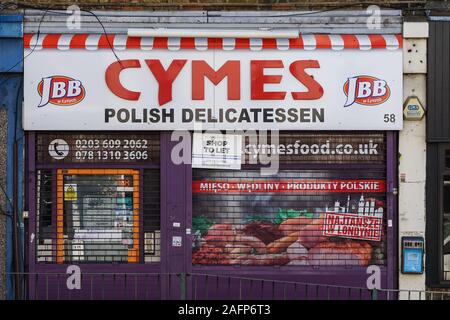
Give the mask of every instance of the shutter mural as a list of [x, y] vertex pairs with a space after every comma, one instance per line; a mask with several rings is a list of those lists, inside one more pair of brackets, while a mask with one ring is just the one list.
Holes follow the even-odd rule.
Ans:
[[[309, 134], [282, 132], [277, 145], [259, 143], [259, 150], [271, 150], [280, 154], [280, 170], [272, 176], [262, 176], [258, 166], [248, 166], [249, 139], [245, 140], [244, 150], [247, 154], [241, 171], [195, 169], [193, 175], [193, 220], [194, 236], [193, 265], [240, 265], [263, 266], [288, 265], [293, 266], [365, 266], [371, 264], [386, 265], [386, 158], [384, 133], [331, 133]], [[365, 169], [353, 168], [354, 164], [365, 164]], [[308, 169], [308, 163], [315, 167]]]

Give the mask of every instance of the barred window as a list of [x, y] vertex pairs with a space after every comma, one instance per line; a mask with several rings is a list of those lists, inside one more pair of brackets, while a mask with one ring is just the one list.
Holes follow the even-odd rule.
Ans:
[[37, 230], [36, 235], [37, 257], [37, 262], [50, 262], [54, 261], [53, 257], [54, 253], [53, 245], [56, 239], [54, 233], [52, 213], [53, 209], [52, 208], [54, 203], [52, 200], [52, 184], [56, 181], [52, 170], [38, 170], [37, 177], [37, 186], [36, 191], [37, 199], [36, 222], [36, 228]]
[[139, 170], [68, 169], [68, 170], [58, 170], [57, 183], [57, 262], [73, 262], [77, 261], [96, 262], [139, 262]]
[[143, 190], [143, 220], [144, 242], [144, 248], [145, 262], [159, 262], [161, 254], [160, 209], [160, 171], [157, 169], [145, 169], [143, 172], [144, 179]]
[[[103, 263], [114, 262], [119, 263], [160, 262], [160, 228], [159, 169], [143, 169], [143, 183], [141, 195], [140, 177], [141, 171], [130, 169], [59, 169], [57, 170], [39, 170], [37, 176], [37, 217], [36, 221], [37, 233], [37, 262], [73, 263]], [[140, 217], [141, 205], [143, 205], [142, 218]], [[141, 251], [145, 253], [141, 260]], [[140, 240], [144, 234], [144, 241]]]

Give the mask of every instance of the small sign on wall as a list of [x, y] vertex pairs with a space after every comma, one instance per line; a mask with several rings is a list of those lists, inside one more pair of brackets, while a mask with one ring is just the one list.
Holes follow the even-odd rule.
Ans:
[[172, 239], [172, 246], [175, 247], [181, 247], [182, 245], [182, 240], [181, 236], [173, 236]]
[[199, 168], [224, 169], [234, 169], [238, 170], [241, 169], [242, 147], [242, 136], [234, 134], [208, 133], [194, 133], [193, 138], [192, 161], [192, 168]]
[[409, 120], [418, 121], [422, 119], [425, 114], [425, 110], [423, 106], [418, 98], [414, 96], [410, 96], [406, 101], [404, 105], [404, 111], [403, 109], [404, 118], [405, 120]]
[[64, 200], [67, 201], [76, 201], [77, 199], [77, 185], [75, 184], [65, 184], [64, 187]]

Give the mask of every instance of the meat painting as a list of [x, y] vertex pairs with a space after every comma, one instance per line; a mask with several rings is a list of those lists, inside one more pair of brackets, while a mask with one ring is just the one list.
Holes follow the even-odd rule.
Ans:
[[[302, 268], [344, 266], [366, 266], [370, 264], [385, 264], [385, 238], [382, 232], [386, 227], [386, 217], [384, 213], [386, 206], [384, 193], [362, 193], [352, 194], [344, 192], [326, 193], [289, 193], [279, 192], [269, 193], [248, 192], [232, 194], [198, 194], [194, 199], [193, 228], [194, 232], [192, 261], [193, 265], [254, 266], [285, 266], [295, 268]], [[380, 233], [382, 237], [369, 239], [355, 236], [356, 232], [352, 228], [358, 227], [358, 234], [364, 234], [365, 223], [381, 221]], [[224, 177], [229, 174], [231, 180], [235, 181], [234, 175], [243, 175], [247, 181], [252, 178], [259, 179], [258, 173], [248, 171], [236, 173], [223, 173]], [[299, 173], [285, 172], [276, 177], [284, 180], [289, 179], [288, 174], [298, 177]], [[302, 172], [302, 178], [312, 178], [317, 172]], [[333, 221], [338, 229], [330, 231], [329, 221]], [[368, 179], [379, 179], [379, 177], [367, 174]], [[359, 178], [366, 173], [357, 172]], [[333, 214], [333, 219], [327, 219], [329, 214]], [[352, 225], [357, 220], [358, 226]], [[203, 172], [203, 176], [210, 174]], [[349, 218], [358, 217], [358, 220]]]

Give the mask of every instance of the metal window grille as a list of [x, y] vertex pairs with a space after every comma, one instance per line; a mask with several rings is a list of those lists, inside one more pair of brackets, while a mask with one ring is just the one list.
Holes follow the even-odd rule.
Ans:
[[[37, 170], [37, 186], [36, 245], [38, 262], [61, 263], [81, 262], [86, 263], [106, 263], [110, 262], [127, 263], [140, 262], [140, 248], [144, 248], [145, 262], [158, 262], [160, 256], [159, 169], [143, 169], [143, 194], [140, 194], [140, 170], [126, 169], [59, 169], [57, 170]], [[142, 220], [140, 214], [141, 205], [142, 205]], [[143, 233], [144, 241], [140, 240]]]
[[54, 255], [53, 244], [55, 240], [52, 215], [52, 183], [56, 180], [52, 170], [38, 170], [37, 177], [37, 183], [36, 194], [37, 198], [36, 223], [36, 240], [35, 240], [37, 252], [37, 262], [54, 262]]
[[144, 181], [143, 188], [143, 198], [142, 202], [143, 208], [143, 220], [144, 242], [144, 252], [145, 262], [159, 262], [161, 254], [161, 242], [160, 219], [160, 171], [157, 169], [144, 169], [143, 174]]
[[[36, 196], [35, 231], [31, 234], [35, 238], [36, 263], [125, 263], [160, 262], [160, 174], [159, 163], [160, 143], [159, 133], [150, 132], [126, 134], [114, 133], [55, 133], [46, 132], [36, 134]], [[115, 168], [107, 168], [108, 163], [115, 164]], [[116, 162], [124, 165], [118, 170]]]
[[138, 262], [139, 256], [139, 228], [140, 224], [139, 211], [140, 206], [139, 195], [139, 170], [77, 169], [57, 170], [57, 240], [56, 257], [58, 263], [79, 261], [94, 262]]
[[[283, 168], [275, 175], [262, 177], [258, 167], [243, 166], [243, 170], [235, 171], [195, 169], [193, 173], [193, 225], [194, 233], [193, 264], [198, 265], [308, 266], [312, 267], [333, 266], [363, 266], [371, 264], [386, 265], [387, 206], [385, 185], [386, 171], [384, 134], [347, 134], [343, 136], [328, 133], [328, 139], [323, 135], [314, 140], [312, 135], [281, 133], [280, 141], [292, 143], [298, 140], [320, 145], [323, 139], [346, 145], [359, 145], [369, 140], [376, 141], [378, 153], [367, 158], [363, 155], [341, 156], [331, 157], [331, 155], [314, 157], [295, 155], [280, 158], [281, 163], [289, 164], [289, 169]], [[362, 162], [367, 164], [367, 169], [352, 169], [350, 164], [356, 162], [356, 157], [362, 157]], [[363, 185], [362, 189], [348, 189], [341, 187], [329, 187], [334, 185]], [[317, 165], [314, 169], [305, 169], [305, 163]], [[297, 163], [303, 168], [294, 168]], [[345, 168], [339, 169], [345, 163]]]
[[259, 136], [257, 131], [248, 131], [244, 136], [243, 155], [242, 164], [258, 164], [257, 160], [262, 156], [270, 157], [277, 156], [280, 164], [288, 164], [292, 165], [301, 164], [374, 164], [384, 165], [386, 157], [385, 133], [379, 132], [362, 132], [358, 133], [350, 132], [334, 132], [331, 134], [327, 132], [301, 132], [283, 131], [278, 134], [278, 139], [269, 133], [266, 138]]

